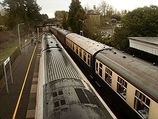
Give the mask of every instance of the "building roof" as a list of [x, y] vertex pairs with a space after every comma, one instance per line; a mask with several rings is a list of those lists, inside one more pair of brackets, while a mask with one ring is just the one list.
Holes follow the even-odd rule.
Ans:
[[158, 56], [158, 37], [128, 37], [130, 43], [130, 47], [143, 51], [154, 55]]
[[135, 40], [141, 42], [143, 42], [149, 44], [158, 45], [158, 37], [128, 37], [129, 40]]

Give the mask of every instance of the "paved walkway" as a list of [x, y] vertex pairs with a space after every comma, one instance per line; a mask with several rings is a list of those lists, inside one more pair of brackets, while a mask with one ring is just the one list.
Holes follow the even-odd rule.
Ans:
[[5, 84], [1, 89], [0, 87], [0, 119], [26, 119], [24, 118], [30, 119], [34, 119], [35, 112], [36, 98], [36, 91], [38, 79], [38, 69], [39, 57], [40, 49], [38, 45], [33, 45], [29, 44], [28, 46], [22, 49], [22, 55], [17, 58], [12, 67], [13, 80], [13, 84], [12, 84], [10, 79], [8, 76], [8, 81], [9, 93], [7, 93]]

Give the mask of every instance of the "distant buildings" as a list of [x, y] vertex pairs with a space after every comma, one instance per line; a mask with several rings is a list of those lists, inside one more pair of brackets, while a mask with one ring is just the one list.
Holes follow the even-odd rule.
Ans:
[[88, 20], [87, 18], [88, 22], [89, 22], [93, 24], [95, 26], [100, 26], [100, 13], [95, 12], [95, 10], [88, 10], [86, 14], [87, 14]]

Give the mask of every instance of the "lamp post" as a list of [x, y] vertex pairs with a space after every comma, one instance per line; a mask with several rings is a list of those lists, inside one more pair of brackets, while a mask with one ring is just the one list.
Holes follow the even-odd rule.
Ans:
[[86, 20], [88, 19], [83, 20], [79, 19], [79, 20], [82, 24], [82, 29], [81, 27], [80, 34], [83, 36], [84, 35], [83, 30], [83, 25], [85, 21]]
[[20, 33], [20, 25], [23, 25], [25, 23], [19, 23], [18, 26], [18, 33], [19, 43], [19, 47], [21, 51], [21, 46]]

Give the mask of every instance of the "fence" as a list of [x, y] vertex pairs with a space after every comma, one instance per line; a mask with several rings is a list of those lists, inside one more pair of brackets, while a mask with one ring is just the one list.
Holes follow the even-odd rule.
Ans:
[[[16, 59], [21, 53], [19, 46], [11, 55], [10, 58], [11, 64], [13, 64], [13, 63]], [[4, 72], [3, 63], [1, 63], [0, 66], [0, 82], [4, 76]], [[10, 70], [9, 69], [9, 65], [7, 63], [6, 67], [6, 71]]]

